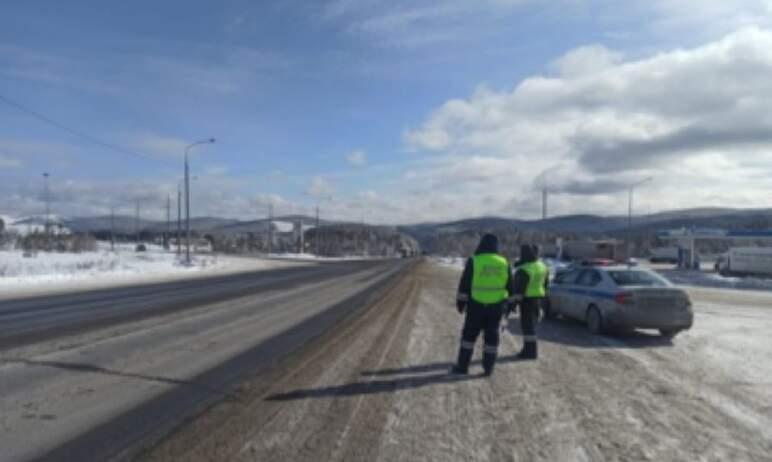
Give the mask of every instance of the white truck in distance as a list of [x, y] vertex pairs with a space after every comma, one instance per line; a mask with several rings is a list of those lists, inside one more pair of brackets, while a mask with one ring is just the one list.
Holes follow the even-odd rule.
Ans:
[[725, 254], [721, 256], [715, 264], [715, 268], [717, 272], [723, 275], [753, 275], [772, 276], [772, 248], [750, 247], [740, 247], [736, 248], [732, 248]]
[[678, 247], [672, 246], [667, 247], [662, 247], [654, 248], [650, 249], [650, 261], [653, 263], [677, 263], [679, 259], [679, 251]]

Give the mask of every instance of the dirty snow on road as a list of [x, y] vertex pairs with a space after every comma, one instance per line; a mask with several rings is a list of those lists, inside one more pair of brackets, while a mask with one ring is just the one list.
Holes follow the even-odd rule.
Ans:
[[592, 336], [582, 324], [553, 320], [540, 324], [540, 360], [520, 362], [514, 358], [522, 343], [517, 318], [509, 321], [503, 334], [499, 362], [492, 378], [481, 377], [479, 342], [470, 376], [452, 376], [447, 373], [457, 353], [462, 317], [455, 312], [454, 297], [460, 270], [424, 262], [370, 309], [367, 315], [329, 334], [329, 338], [314, 346], [264, 391], [258, 382], [245, 384], [241, 403], [227, 403], [169, 441], [151, 460], [362, 460], [399, 461], [409, 460], [518, 461], [769, 461], [772, 450], [772, 368], [768, 360], [772, 352], [767, 333], [772, 329], [772, 293], [690, 288], [697, 316], [694, 328], [671, 341], [649, 331], [611, 336]]
[[541, 325], [541, 360], [534, 362], [517, 362], [513, 356], [521, 344], [517, 323], [512, 320], [502, 340], [501, 361], [493, 378], [451, 382], [440, 379], [456, 351], [461, 320], [452, 310], [454, 275], [445, 273], [444, 280], [424, 288], [406, 354], [404, 367], [382, 372], [414, 381], [435, 377], [436, 386], [399, 390], [382, 439], [381, 460], [535, 460], [554, 461], [597, 460], [770, 460], [772, 448], [772, 367], [768, 360], [772, 352], [767, 333], [772, 329], [772, 295], [758, 294], [743, 300], [743, 293], [733, 294], [734, 306], [728, 306], [711, 290], [693, 291], [698, 316], [693, 330], [672, 341], [644, 332], [611, 337], [592, 337], [583, 326], [568, 322], [547, 322]]

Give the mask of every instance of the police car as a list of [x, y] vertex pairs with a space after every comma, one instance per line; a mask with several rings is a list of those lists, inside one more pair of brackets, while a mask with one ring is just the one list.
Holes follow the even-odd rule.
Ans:
[[616, 329], [658, 329], [663, 336], [673, 337], [682, 331], [690, 329], [693, 323], [693, 314], [692, 305], [687, 293], [652, 271], [630, 266], [580, 266], [571, 267], [557, 273], [551, 283], [548, 297], [549, 303], [545, 306], [546, 316], [552, 318], [560, 316], [585, 322], [592, 333], [597, 334]]

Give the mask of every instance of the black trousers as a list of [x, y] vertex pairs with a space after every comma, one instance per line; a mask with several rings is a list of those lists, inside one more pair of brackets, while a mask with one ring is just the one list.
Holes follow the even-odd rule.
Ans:
[[459, 355], [459, 366], [464, 370], [469, 366], [475, 343], [482, 331], [484, 339], [483, 366], [486, 371], [491, 371], [495, 363], [500, 339], [499, 330], [505, 304], [487, 305], [482, 305], [472, 302], [467, 305], [465, 321], [462, 331], [461, 345]]
[[521, 328], [524, 341], [523, 354], [530, 357], [537, 357], [537, 346], [536, 325], [539, 314], [541, 300], [537, 298], [527, 298], [522, 300], [520, 307], [520, 314]]

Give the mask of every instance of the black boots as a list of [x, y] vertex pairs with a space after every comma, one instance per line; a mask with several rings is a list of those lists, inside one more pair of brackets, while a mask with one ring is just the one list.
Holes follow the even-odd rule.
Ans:
[[532, 341], [526, 341], [523, 348], [519, 354], [517, 355], [518, 359], [527, 360], [533, 360], [537, 359], [538, 355], [537, 343]]
[[457, 364], [451, 369], [451, 373], [464, 375], [468, 373], [469, 364], [470, 364], [473, 352], [472, 349], [461, 348], [460, 347]]
[[497, 355], [494, 353], [484, 353], [482, 363], [484, 371], [484, 376], [488, 376], [492, 375], [494, 368]]

